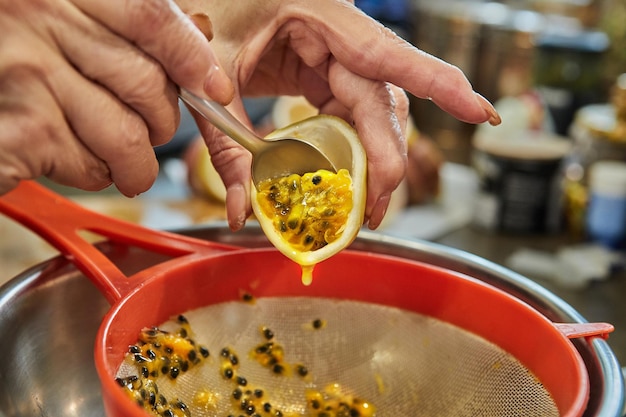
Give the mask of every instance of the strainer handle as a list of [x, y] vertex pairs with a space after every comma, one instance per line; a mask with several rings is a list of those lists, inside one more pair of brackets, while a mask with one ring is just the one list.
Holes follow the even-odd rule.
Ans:
[[107, 238], [115, 242], [137, 247], [175, 258], [186, 256], [209, 256], [241, 248], [197, 239], [173, 233], [149, 229], [133, 223], [117, 219], [89, 210], [33, 181], [22, 181], [16, 188], [0, 198], [0, 212], [20, 223], [37, 234], [58, 250], [89, 278], [93, 281], [109, 301], [113, 303], [138, 286], [142, 280], [150, 278], [139, 273], [129, 278], [97, 248], [80, 236], [79, 232], [84, 231], [91, 232]]

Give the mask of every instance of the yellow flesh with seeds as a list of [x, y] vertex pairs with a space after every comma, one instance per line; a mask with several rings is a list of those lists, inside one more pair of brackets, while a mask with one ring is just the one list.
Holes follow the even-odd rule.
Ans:
[[293, 249], [298, 252], [314, 251], [323, 247], [339, 238], [343, 232], [353, 206], [351, 177], [347, 169], [340, 169], [336, 174], [326, 170], [301, 175], [294, 174], [281, 178], [266, 180], [259, 184], [257, 198], [263, 214], [272, 220], [274, 228]]

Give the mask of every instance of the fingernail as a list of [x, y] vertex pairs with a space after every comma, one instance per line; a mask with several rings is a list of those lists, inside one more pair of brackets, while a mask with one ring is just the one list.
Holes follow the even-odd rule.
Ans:
[[374, 230], [379, 227], [387, 211], [390, 200], [390, 194], [382, 194], [379, 198], [375, 204], [369, 217], [368, 226], [369, 229]]
[[475, 95], [479, 104], [485, 111], [488, 118], [488, 122], [493, 126], [499, 125], [501, 122], [501, 117], [491, 103], [481, 95], [475, 92]]
[[226, 205], [228, 217], [229, 228], [233, 231], [241, 230], [245, 225], [247, 219], [248, 193], [246, 188], [241, 184], [236, 184], [228, 188], [226, 198]]
[[196, 13], [188, 15], [194, 24], [204, 35], [208, 41], [211, 41], [213, 37], [213, 30], [211, 21], [209, 17], [206, 13]]
[[234, 96], [234, 87], [231, 80], [223, 69], [217, 65], [212, 65], [210, 68], [205, 80], [204, 87], [205, 92], [213, 99], [225, 105], [231, 102]]

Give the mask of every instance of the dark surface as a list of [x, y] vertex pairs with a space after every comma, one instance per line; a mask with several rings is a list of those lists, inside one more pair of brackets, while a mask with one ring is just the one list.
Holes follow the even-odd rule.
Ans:
[[[615, 331], [610, 335], [608, 342], [622, 366], [626, 366], [626, 271], [617, 271], [606, 280], [591, 282], [587, 287], [580, 289], [568, 289], [537, 277], [526, 276], [558, 296], [573, 307], [590, 322], [607, 322], [615, 325]], [[438, 243], [462, 250], [476, 255], [501, 265], [505, 265], [506, 259], [517, 250], [521, 248], [527, 248], [554, 253], [561, 247], [578, 243], [574, 240], [564, 235], [508, 235], [486, 232], [473, 227], [466, 227], [453, 232], [437, 240]]]

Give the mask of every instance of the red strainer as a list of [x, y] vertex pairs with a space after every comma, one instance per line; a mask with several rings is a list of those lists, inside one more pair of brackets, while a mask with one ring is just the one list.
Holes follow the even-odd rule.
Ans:
[[[314, 378], [303, 383], [295, 378], [279, 378], [249, 364], [248, 379], [272, 393], [275, 406], [303, 416], [302, 390], [337, 383], [377, 406], [377, 416], [580, 416], [584, 413], [589, 393], [588, 376], [583, 361], [568, 338], [605, 336], [613, 327], [606, 324], [555, 324], [517, 298], [468, 276], [418, 262], [387, 256], [346, 250], [316, 267], [312, 286], [301, 285], [299, 267], [273, 249], [240, 249], [144, 228], [93, 213], [31, 182], [25, 182], [0, 199], [0, 210], [35, 231], [65, 254], [100, 288], [112, 304], [99, 331], [95, 349], [96, 366], [102, 383], [104, 404], [109, 417], [146, 417], [146, 412], [129, 399], [115, 381], [129, 347], [136, 343], [140, 330], [167, 322], [172, 317], [185, 312], [199, 340], [215, 355], [224, 345], [245, 353], [257, 342], [259, 326], [270, 326], [282, 342], [291, 361], [306, 363]], [[76, 234], [83, 229], [119, 242], [139, 246], [171, 257], [167, 261], [127, 277], [93, 246]], [[208, 360], [204, 370], [180, 378], [170, 387], [178, 398], [192, 397], [198, 389], [211, 389], [227, 399], [230, 391], [214, 368], [218, 362]], [[230, 415], [230, 401], [226, 400], [211, 410], [189, 408], [193, 416]], [[303, 325], [320, 318], [327, 324], [321, 331], [311, 332]], [[256, 303], [241, 302], [242, 293], [253, 294]]]

